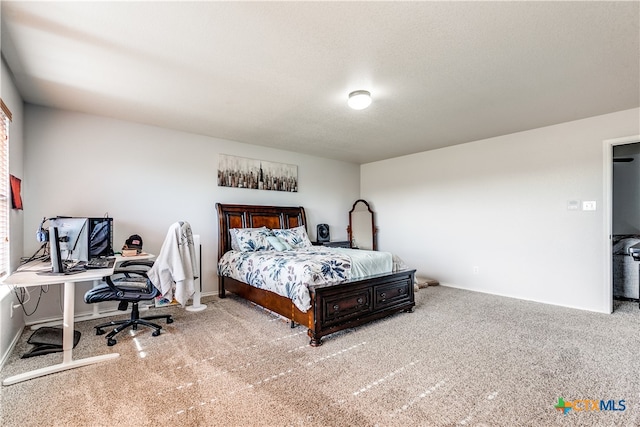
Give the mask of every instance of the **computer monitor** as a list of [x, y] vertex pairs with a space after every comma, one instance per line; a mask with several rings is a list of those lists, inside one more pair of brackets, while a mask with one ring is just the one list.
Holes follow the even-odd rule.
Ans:
[[[89, 261], [88, 234], [88, 218], [57, 217], [50, 220], [50, 225], [56, 228], [59, 236], [59, 241], [60, 253], [63, 261]], [[53, 238], [50, 233], [50, 241], [53, 242]]]
[[50, 225], [58, 228], [62, 259], [68, 261], [88, 261], [93, 258], [113, 256], [113, 218], [107, 217], [82, 218], [78, 217], [63, 217], [59, 216], [50, 219]]

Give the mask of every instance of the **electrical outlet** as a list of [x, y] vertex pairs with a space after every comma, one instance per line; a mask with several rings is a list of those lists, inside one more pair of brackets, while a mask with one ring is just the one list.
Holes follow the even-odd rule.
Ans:
[[479, 273], [479, 266], [474, 266], [473, 269], [473, 273], [474, 275], [478, 275]]

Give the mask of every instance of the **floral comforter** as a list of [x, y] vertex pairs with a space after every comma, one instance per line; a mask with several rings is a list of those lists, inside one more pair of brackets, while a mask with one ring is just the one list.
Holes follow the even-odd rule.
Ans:
[[348, 280], [375, 274], [391, 272], [394, 266], [391, 253], [384, 252], [338, 248], [311, 247], [293, 250], [279, 251], [270, 250], [250, 252], [230, 251], [224, 254], [218, 265], [218, 274], [232, 278], [259, 288], [268, 290], [291, 299], [298, 309], [305, 313], [311, 306], [310, 288], [337, 284]]

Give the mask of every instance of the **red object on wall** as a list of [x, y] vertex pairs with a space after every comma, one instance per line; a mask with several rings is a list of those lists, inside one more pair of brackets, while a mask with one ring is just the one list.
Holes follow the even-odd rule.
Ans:
[[23, 209], [21, 194], [21, 180], [13, 175], [10, 175], [10, 181], [12, 200], [12, 207], [15, 209]]

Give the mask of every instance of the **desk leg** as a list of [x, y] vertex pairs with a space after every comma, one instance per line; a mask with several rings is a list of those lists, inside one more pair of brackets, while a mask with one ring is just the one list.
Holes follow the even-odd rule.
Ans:
[[50, 374], [74, 368], [88, 365], [112, 359], [119, 357], [119, 353], [113, 353], [81, 359], [73, 360], [72, 354], [73, 348], [74, 320], [74, 306], [75, 286], [75, 282], [64, 282], [64, 302], [63, 325], [63, 359], [62, 363], [20, 374], [7, 378], [3, 381], [2, 385], [9, 385]]
[[63, 364], [70, 363], [72, 360], [73, 341], [74, 329], [74, 315], [75, 309], [74, 305], [75, 301], [75, 283], [71, 282], [64, 282], [64, 301], [63, 324]]

